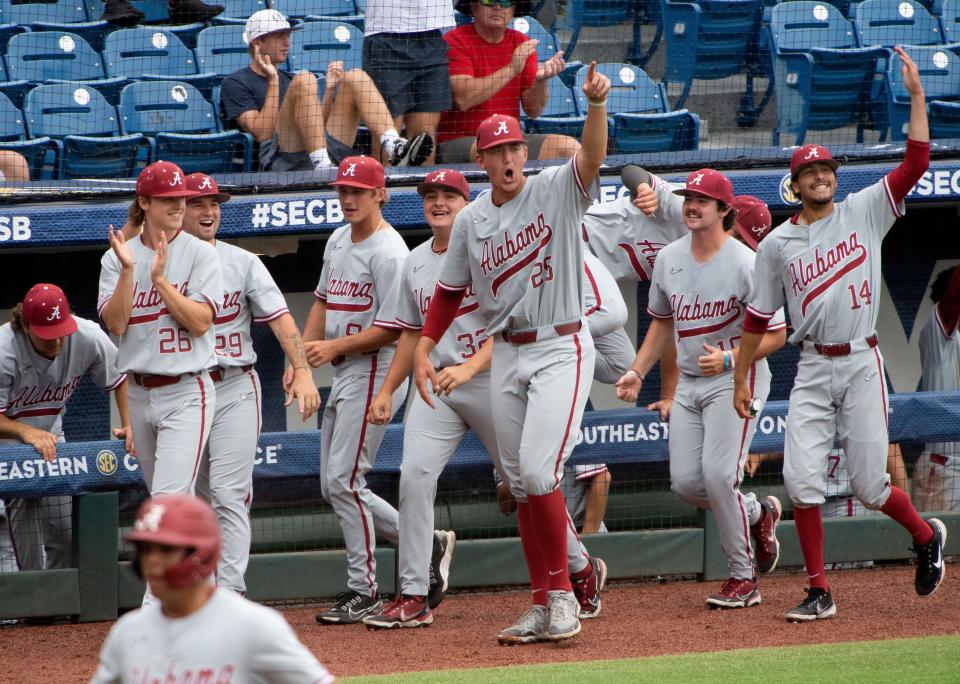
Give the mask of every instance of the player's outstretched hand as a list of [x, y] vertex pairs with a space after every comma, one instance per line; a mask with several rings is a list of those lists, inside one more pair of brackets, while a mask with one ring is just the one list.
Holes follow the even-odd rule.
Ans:
[[135, 261], [131, 250], [122, 231], [117, 231], [112, 224], [108, 226], [108, 238], [111, 248], [120, 262], [122, 268], [133, 268]]
[[367, 416], [368, 422], [378, 425], [386, 425], [391, 421], [392, 407], [392, 395], [380, 390], [370, 405]]
[[45, 461], [50, 462], [54, 461], [56, 457], [56, 451], [57, 437], [49, 432], [25, 425], [22, 428], [21, 441], [33, 447], [42, 457]]
[[750, 390], [745, 381], [739, 380], [735, 376], [734, 383], [734, 390], [733, 403], [736, 411], [741, 419], [751, 419], [750, 405], [753, 399]]
[[291, 366], [284, 372], [283, 385], [286, 396], [284, 405], [289, 407], [295, 398], [298, 402], [298, 408], [304, 423], [320, 409], [320, 396], [309, 369], [303, 367], [298, 371]]
[[339, 355], [332, 342], [323, 340], [316, 340], [318, 341], [305, 342], [304, 345], [307, 359], [311, 366], [315, 368], [319, 367], [334, 360]]
[[443, 368], [438, 375], [439, 386], [435, 385], [437, 392], [447, 396], [457, 387], [467, 383], [474, 377], [475, 373], [471, 367], [467, 364], [460, 364]]
[[168, 253], [167, 249], [168, 243], [165, 232], [161, 231], [159, 241], [156, 248], [155, 254], [151, 263], [151, 279], [155, 284], [164, 278], [164, 272], [167, 261]]
[[136, 451], [132, 428], [129, 424], [119, 428], [114, 428], [112, 431], [114, 438], [124, 440], [126, 453], [136, 458]]
[[627, 403], [635, 404], [642, 386], [642, 381], [636, 371], [630, 369], [615, 383], [617, 398]]
[[418, 345], [414, 353], [413, 373], [414, 379], [421, 397], [428, 406], [435, 408], [431, 395], [433, 391], [439, 392], [440, 385], [438, 376], [434, 367], [428, 355]]
[[644, 213], [647, 216], [652, 216], [657, 210], [659, 206], [658, 196], [648, 183], [640, 183], [636, 189], [636, 197], [633, 201], [634, 206]]
[[902, 66], [901, 71], [904, 88], [911, 96], [924, 94], [917, 65], [912, 60], [901, 46], [896, 46], [894, 50], [902, 62]]
[[699, 367], [705, 376], [712, 376], [719, 375], [724, 369], [724, 352], [716, 347], [703, 343], [702, 345], [706, 353], [697, 358]]
[[586, 78], [582, 89], [589, 102], [600, 102], [606, 99], [611, 87], [611, 83], [609, 78], [603, 74], [596, 71], [597, 61], [592, 61], [589, 66]]
[[674, 399], [664, 398], [647, 406], [647, 410], [655, 411], [659, 413], [661, 420], [665, 421], [669, 418]]

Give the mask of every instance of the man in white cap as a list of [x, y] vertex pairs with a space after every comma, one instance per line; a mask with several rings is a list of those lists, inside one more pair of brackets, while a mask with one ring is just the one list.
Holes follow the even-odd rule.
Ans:
[[353, 148], [360, 119], [367, 125], [374, 141], [372, 153], [384, 163], [395, 166], [420, 165], [432, 152], [433, 142], [428, 134], [420, 134], [410, 140], [400, 137], [388, 108], [372, 80], [360, 69], [345, 70], [342, 61], [332, 61], [327, 64], [324, 92], [320, 94], [317, 76], [308, 72], [293, 74], [277, 68], [287, 60], [293, 27], [279, 11], [263, 9], [251, 15], [246, 24], [243, 37], [249, 48], [251, 64], [232, 73], [222, 81], [221, 104], [225, 121], [250, 133], [260, 144], [261, 170], [280, 171], [297, 171], [335, 167], [342, 159], [358, 154]]

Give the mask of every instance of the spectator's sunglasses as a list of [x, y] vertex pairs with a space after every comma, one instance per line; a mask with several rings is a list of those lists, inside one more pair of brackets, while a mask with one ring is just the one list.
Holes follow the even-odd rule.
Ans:
[[514, 6], [514, 0], [477, 0], [481, 6], [488, 7], [496, 7], [498, 6], [504, 9], [508, 9]]

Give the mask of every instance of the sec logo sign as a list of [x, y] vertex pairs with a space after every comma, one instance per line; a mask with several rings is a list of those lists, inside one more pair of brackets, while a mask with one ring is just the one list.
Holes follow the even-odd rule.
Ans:
[[794, 193], [791, 187], [791, 178], [790, 174], [786, 174], [781, 180], [779, 187], [781, 197], [784, 202], [791, 205], [799, 205], [800, 201]]
[[97, 454], [96, 461], [97, 468], [100, 473], [105, 476], [111, 476], [116, 472], [118, 464], [118, 460], [115, 454], [109, 450], [102, 450]]

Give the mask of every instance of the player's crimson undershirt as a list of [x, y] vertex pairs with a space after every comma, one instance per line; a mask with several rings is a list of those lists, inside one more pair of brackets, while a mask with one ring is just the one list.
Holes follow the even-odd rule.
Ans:
[[466, 288], [459, 290], [450, 290], [443, 288], [438, 285], [430, 302], [422, 330], [421, 335], [433, 339], [436, 343], [440, 340], [454, 319], [466, 292]]
[[[895, 204], [902, 202], [908, 193], [920, 179], [929, 166], [929, 142], [922, 142], [908, 138], [903, 161], [886, 176], [887, 185]], [[748, 309], [743, 324], [743, 332], [755, 334], [762, 334], [766, 332], [769, 320], [757, 316]], [[954, 322], [960, 317], [960, 302], [958, 302]], [[796, 223], [799, 213], [791, 218], [791, 222]]]

